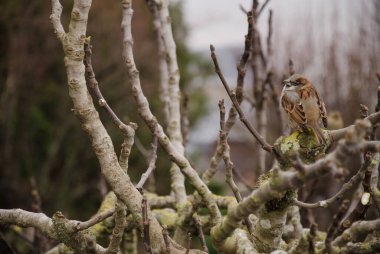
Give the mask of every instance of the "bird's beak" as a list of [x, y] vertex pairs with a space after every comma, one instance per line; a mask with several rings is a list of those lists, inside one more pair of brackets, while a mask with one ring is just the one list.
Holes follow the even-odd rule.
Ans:
[[291, 85], [290, 81], [288, 79], [283, 81], [283, 86], [289, 88]]

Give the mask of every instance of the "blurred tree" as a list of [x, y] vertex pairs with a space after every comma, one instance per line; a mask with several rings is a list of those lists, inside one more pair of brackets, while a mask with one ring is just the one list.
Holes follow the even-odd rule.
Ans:
[[[94, 155], [87, 137], [83, 134], [78, 122], [73, 114], [69, 114], [71, 103], [67, 94], [66, 79], [63, 64], [63, 54], [59, 44], [54, 35], [49, 21], [50, 5], [43, 0], [29, 2], [19, 1], [1, 1], [0, 6], [0, 64], [0, 85], [0, 116], [0, 207], [5, 208], [17, 207], [30, 209], [31, 201], [29, 177], [35, 176], [42, 200], [42, 205], [47, 214], [60, 209], [73, 218], [86, 218], [97, 209], [101, 198], [98, 188], [101, 179], [98, 163]], [[93, 65], [101, 88], [111, 107], [121, 116], [129, 116], [130, 120], [139, 124], [138, 137], [147, 149], [151, 138], [146, 126], [138, 117], [127, 81], [127, 77], [121, 56], [120, 7], [118, 2], [94, 1], [89, 19], [88, 35], [94, 37], [93, 44], [94, 48]], [[157, 95], [158, 85], [158, 56], [150, 14], [143, 1], [137, 1], [134, 6], [135, 11], [133, 31], [135, 42], [135, 54], [138, 67], [141, 73], [143, 88], [150, 101], [155, 115], [162, 120], [160, 109], [160, 101]], [[178, 59], [182, 76], [181, 85], [186, 90], [194, 76], [194, 65], [201, 70], [203, 61], [200, 57], [190, 53], [185, 41], [187, 30], [182, 18], [181, 3], [172, 7], [174, 31], [178, 45]], [[204, 110], [204, 96], [197, 91], [192, 91], [190, 95], [191, 107], [190, 122], [194, 123]], [[134, 147], [130, 159], [131, 177], [136, 180], [147, 166], [145, 159]], [[106, 115], [100, 110], [101, 117], [115, 142], [115, 148], [119, 154], [122, 137], [119, 132], [108, 120]], [[157, 181], [168, 181], [166, 176], [169, 161], [158, 161], [157, 170]], [[160, 184], [159, 193], [167, 192], [169, 184]], [[71, 1], [62, 1], [64, 7], [72, 5]], [[63, 23], [67, 24], [69, 15], [64, 15]]]

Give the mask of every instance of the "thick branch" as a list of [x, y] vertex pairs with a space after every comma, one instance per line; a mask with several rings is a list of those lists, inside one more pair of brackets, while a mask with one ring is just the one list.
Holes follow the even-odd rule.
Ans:
[[62, 25], [61, 20], [61, 16], [63, 8], [59, 0], [52, 0], [52, 13], [50, 17], [51, 23], [53, 24], [54, 32], [59, 40], [62, 40], [66, 34]]
[[120, 245], [124, 231], [126, 224], [126, 215], [125, 204], [119, 200], [118, 200], [116, 204], [115, 211], [114, 220], [115, 218], [115, 225], [114, 227], [109, 245], [105, 252], [107, 254], [115, 254], [119, 252], [120, 250]]
[[[171, 142], [179, 154], [184, 155], [184, 150], [181, 126], [181, 114], [180, 110], [181, 102], [181, 95], [179, 85], [180, 76], [176, 53], [176, 45], [174, 40], [169, 12], [169, 0], [162, 0], [159, 2], [159, 6], [152, 0], [148, 1], [148, 2], [154, 17], [154, 22], [157, 22], [156, 29], [159, 48], [160, 64], [164, 64], [160, 67], [161, 81], [161, 85], [166, 87], [167, 91], [163, 90], [164, 94], [162, 96], [167, 96], [164, 99], [168, 112], [168, 119], [167, 132]], [[184, 182], [184, 177], [179, 168], [178, 165], [173, 164], [170, 170], [172, 185], [172, 189], [175, 195], [178, 205], [182, 206], [186, 201], [186, 192]], [[163, 84], [162, 82], [168, 82], [167, 84]], [[167, 70], [163, 70], [166, 66]]]
[[[36, 213], [25, 211], [21, 209], [0, 209], [0, 225], [17, 225], [23, 227], [33, 227], [39, 229], [42, 233], [51, 238], [60, 242], [64, 242], [68, 246], [74, 249], [78, 253], [84, 253], [85, 239], [85, 234], [80, 233], [69, 232], [74, 229], [76, 222], [67, 220], [62, 216], [58, 216], [62, 213], [56, 213], [52, 219], [48, 217], [42, 213]], [[96, 253], [102, 252], [104, 250], [99, 244], [94, 246]]]
[[211, 233], [215, 245], [218, 248], [222, 246], [224, 242], [238, 226], [241, 220], [245, 218], [251, 213], [255, 212], [259, 208], [268, 201], [277, 198], [281, 198], [288, 191], [295, 190], [301, 186], [306, 182], [311, 180], [333, 170], [336, 166], [348, 157], [360, 151], [363, 141], [359, 137], [363, 138], [366, 130], [369, 126], [368, 122], [358, 121], [355, 126], [355, 130], [351, 129], [345, 140], [340, 141], [336, 149], [324, 158], [318, 160], [314, 163], [308, 165], [304, 165], [304, 172], [283, 172], [276, 168], [272, 169], [272, 177], [268, 181], [264, 183], [241, 202], [231, 209], [229, 209], [227, 216], [216, 226], [212, 229]]
[[349, 242], [353, 242], [354, 241], [360, 237], [366, 236], [367, 234], [372, 233], [375, 231], [379, 231], [380, 229], [380, 219], [376, 219], [378, 220], [366, 221], [360, 221], [353, 223], [351, 227], [345, 230], [342, 235], [336, 238], [333, 242], [333, 246], [335, 246], [340, 247], [345, 245]]
[[[336, 141], [343, 138], [349, 129], [353, 127], [355, 125], [351, 125], [344, 128], [336, 130], [332, 130], [328, 132], [331, 137], [333, 141]], [[370, 121], [372, 125], [374, 125], [380, 122], [380, 112], [376, 112], [363, 119]]]

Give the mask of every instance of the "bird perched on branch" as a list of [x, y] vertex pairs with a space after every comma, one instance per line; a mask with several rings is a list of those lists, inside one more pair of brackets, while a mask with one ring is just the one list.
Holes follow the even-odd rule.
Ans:
[[290, 127], [294, 130], [300, 129], [306, 132], [310, 128], [319, 143], [327, 144], [325, 138], [321, 130], [320, 124], [322, 123], [326, 129], [328, 124], [325, 105], [312, 83], [305, 77], [299, 74], [295, 74], [282, 82], [284, 86], [282, 91], [280, 100], [281, 102], [281, 107], [288, 121]]

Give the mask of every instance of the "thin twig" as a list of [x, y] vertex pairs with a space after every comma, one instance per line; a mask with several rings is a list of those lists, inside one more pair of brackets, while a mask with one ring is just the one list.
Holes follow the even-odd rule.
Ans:
[[95, 74], [93, 70], [91, 58], [92, 54], [92, 45], [89, 44], [89, 42], [85, 42], [84, 47], [85, 56], [83, 61], [85, 66], [86, 72], [86, 78], [87, 84], [94, 92], [98, 100], [98, 104], [104, 109], [111, 119], [114, 124], [127, 136], [134, 136], [134, 132], [137, 128], [137, 124], [131, 122], [127, 124], [123, 123], [120, 119], [114, 112], [108, 104], [102, 94], [99, 88], [98, 82], [96, 79]]
[[189, 128], [189, 96], [187, 93], [183, 93], [182, 113], [182, 118], [181, 116], [182, 124], [182, 128], [183, 142], [184, 148], [188, 142]]
[[327, 232], [327, 235], [325, 239], [325, 247], [327, 251], [327, 253], [330, 253], [331, 251], [331, 243], [334, 238], [334, 235], [341, 220], [342, 220], [348, 209], [349, 208], [350, 200], [346, 199], [344, 199], [338, 210], [338, 213], [334, 215], [333, 221], [330, 226]]
[[248, 10], [246, 10], [246, 8], [241, 4], [239, 4], [239, 7], [241, 11], [245, 14], [249, 13], [248, 12]]
[[103, 108], [112, 121], [122, 132], [124, 136], [124, 142], [123, 142], [119, 160], [119, 163], [124, 172], [128, 172], [128, 159], [130, 154], [131, 148], [134, 142], [135, 131], [137, 128], [137, 124], [131, 122], [127, 124], [123, 123], [110, 107], [103, 96], [99, 88], [98, 82], [95, 76], [92, 65], [92, 46], [88, 40], [84, 45], [84, 49], [85, 55], [83, 60], [85, 67], [86, 80], [87, 86], [93, 90], [98, 100], [98, 104]]
[[[374, 166], [372, 170], [370, 182], [370, 187], [374, 202], [375, 205], [378, 211], [380, 212], [380, 191], [378, 187], [378, 182], [379, 168], [375, 166]], [[379, 153], [375, 153], [374, 157], [375, 163], [379, 164], [380, 157], [379, 159]]]
[[[233, 193], [238, 203], [242, 201], [242, 197], [238, 188], [233, 178], [234, 165], [230, 157], [230, 148], [227, 139], [227, 135], [225, 131], [225, 111], [224, 100], [220, 100], [218, 106], [219, 106], [220, 116], [220, 140], [221, 146], [223, 150], [223, 155], [222, 155], [226, 168], [226, 182], [229, 186]], [[251, 236], [252, 235], [254, 231], [252, 222], [250, 221], [248, 217], [247, 216], [244, 221]]]
[[170, 243], [169, 234], [167, 228], [166, 224], [165, 226], [164, 224], [162, 227], [162, 232], [164, 240], [166, 247], [166, 254], [170, 254], [171, 252]]
[[237, 77], [236, 94], [237, 100], [239, 103], [239, 105], [242, 101], [243, 97], [243, 92], [244, 82], [246, 71], [246, 65], [250, 55], [251, 51], [252, 38], [253, 26], [253, 19], [252, 12], [248, 12], [247, 15], [248, 27], [248, 31], [246, 36], [245, 37], [245, 42], [244, 51], [237, 66], [238, 75]]
[[239, 170], [233, 170], [233, 174], [239, 182], [243, 184], [246, 189], [250, 191], [254, 190], [254, 187], [251, 186], [246, 179]]
[[143, 229], [143, 240], [145, 251], [150, 254], [152, 254], [152, 250], [150, 242], [150, 238], [149, 231], [150, 224], [148, 214], [148, 206], [146, 197], [143, 195], [142, 203], [141, 208], [142, 206], [142, 211]]
[[139, 139], [136, 135], [134, 139], [136, 147], [139, 151], [144, 157], [148, 158], [150, 157], [150, 153], [148, 149], [145, 148], [140, 139]]
[[185, 254], [189, 254], [189, 253], [191, 246], [192, 237], [190, 232], [188, 232], [187, 241], [187, 248]]
[[[359, 220], [363, 218], [368, 209], [370, 205], [370, 202], [365, 203], [361, 202], [358, 202], [356, 206], [352, 211], [350, 214], [349, 213], [339, 226], [336, 231], [335, 237], [336, 236], [338, 236], [343, 233], [343, 231], [350, 227], [354, 222]], [[365, 168], [365, 174], [363, 182], [362, 180], [362, 185], [364, 189], [364, 193], [369, 193], [370, 191], [370, 186], [369, 188], [371, 174], [374, 166], [372, 162], [373, 158], [373, 156], [371, 152], [366, 152], [365, 155], [364, 163], [363, 163], [362, 167]], [[377, 161], [377, 167], [379, 164], [378, 163]]]
[[158, 140], [157, 135], [154, 134], [153, 139], [151, 156], [148, 168], [145, 173], [143, 173], [140, 179], [140, 180], [136, 186], [137, 189], [140, 190], [142, 189], [145, 183], [149, 177], [150, 175], [156, 167], [157, 153]]
[[[253, 17], [252, 12], [247, 12], [247, 17], [248, 29], [245, 39], [244, 51], [237, 66], [238, 76], [237, 75], [236, 91], [239, 102], [240, 97], [244, 98], [243, 86], [244, 88], [244, 82], [246, 71], [246, 64], [248, 60], [251, 53], [251, 49], [253, 28]], [[218, 165], [222, 158], [222, 152], [221, 145], [218, 138], [218, 142], [214, 154], [210, 160], [210, 165], [205, 171], [202, 176], [202, 180], [207, 184], [211, 178], [215, 175]], [[234, 125], [237, 117], [237, 113], [234, 107], [232, 106], [229, 111], [228, 118], [226, 122], [226, 130], [227, 136]]]
[[291, 77], [295, 72], [294, 68], [294, 64], [292, 60], [293, 59], [289, 59], [288, 66], [288, 72]]
[[[273, 50], [272, 46], [273, 26], [273, 11], [270, 9], [269, 13], [268, 24], [267, 48], [267, 55], [268, 61], [266, 78], [264, 83], [268, 85], [270, 89], [271, 93], [271, 99], [275, 106], [277, 115], [279, 116], [279, 120], [281, 121], [281, 114], [279, 104], [279, 95], [273, 83], [272, 77], [273, 75], [273, 69], [272, 71], [273, 66], [272, 61], [273, 63]], [[282, 123], [279, 125], [282, 126]]]
[[215, 71], [218, 75], [225, 89], [233, 104], [239, 115], [240, 119], [250, 132], [260, 144], [262, 148], [266, 151], [273, 153], [274, 153], [274, 151], [273, 146], [267, 143], [264, 139], [256, 130], [247, 120], [237, 100], [235, 92], [230, 90], [229, 86], [222, 73], [215, 53], [215, 47], [212, 45], [210, 45], [211, 55], [215, 68]]
[[[32, 243], [32, 244], [38, 251], [43, 252], [47, 251], [49, 244], [47, 237], [44, 235], [42, 233], [39, 229], [35, 229], [33, 236]], [[41, 207], [41, 200], [37, 186], [36, 181], [34, 177], [30, 177], [30, 182], [32, 198], [32, 211], [37, 213], [42, 212]]]
[[205, 237], [200, 220], [198, 215], [195, 213], [193, 216], [194, 222], [197, 229], [198, 235], [201, 245], [203, 251], [207, 253], [209, 253], [206, 242]]
[[317, 224], [313, 223], [310, 227], [309, 236], [308, 234], [309, 248], [309, 252], [307, 253], [311, 254], [314, 254], [315, 252], [315, 245], [314, 241], [315, 241], [317, 230]]
[[333, 196], [331, 198], [313, 203], [306, 203], [298, 200], [294, 200], [294, 204], [301, 207], [306, 208], [314, 208], [325, 207], [323, 208], [329, 207], [332, 203], [341, 199], [346, 192], [350, 190], [354, 187], [360, 182], [364, 179], [365, 173], [367, 169], [367, 166], [366, 168], [364, 164], [359, 170], [349, 181], [344, 184], [343, 185], [339, 191]]
[[83, 222], [78, 222], [76, 226], [75, 225], [75, 230], [80, 231], [87, 229], [104, 220], [108, 218], [113, 215], [114, 211], [115, 211], [114, 208], [112, 208], [110, 209], [105, 211], [97, 214], [87, 221]]
[[262, 5], [257, 13], [257, 17], [259, 17], [261, 13], [262, 13], [266, 6], [269, 2], [271, 0], [266, 0]]

